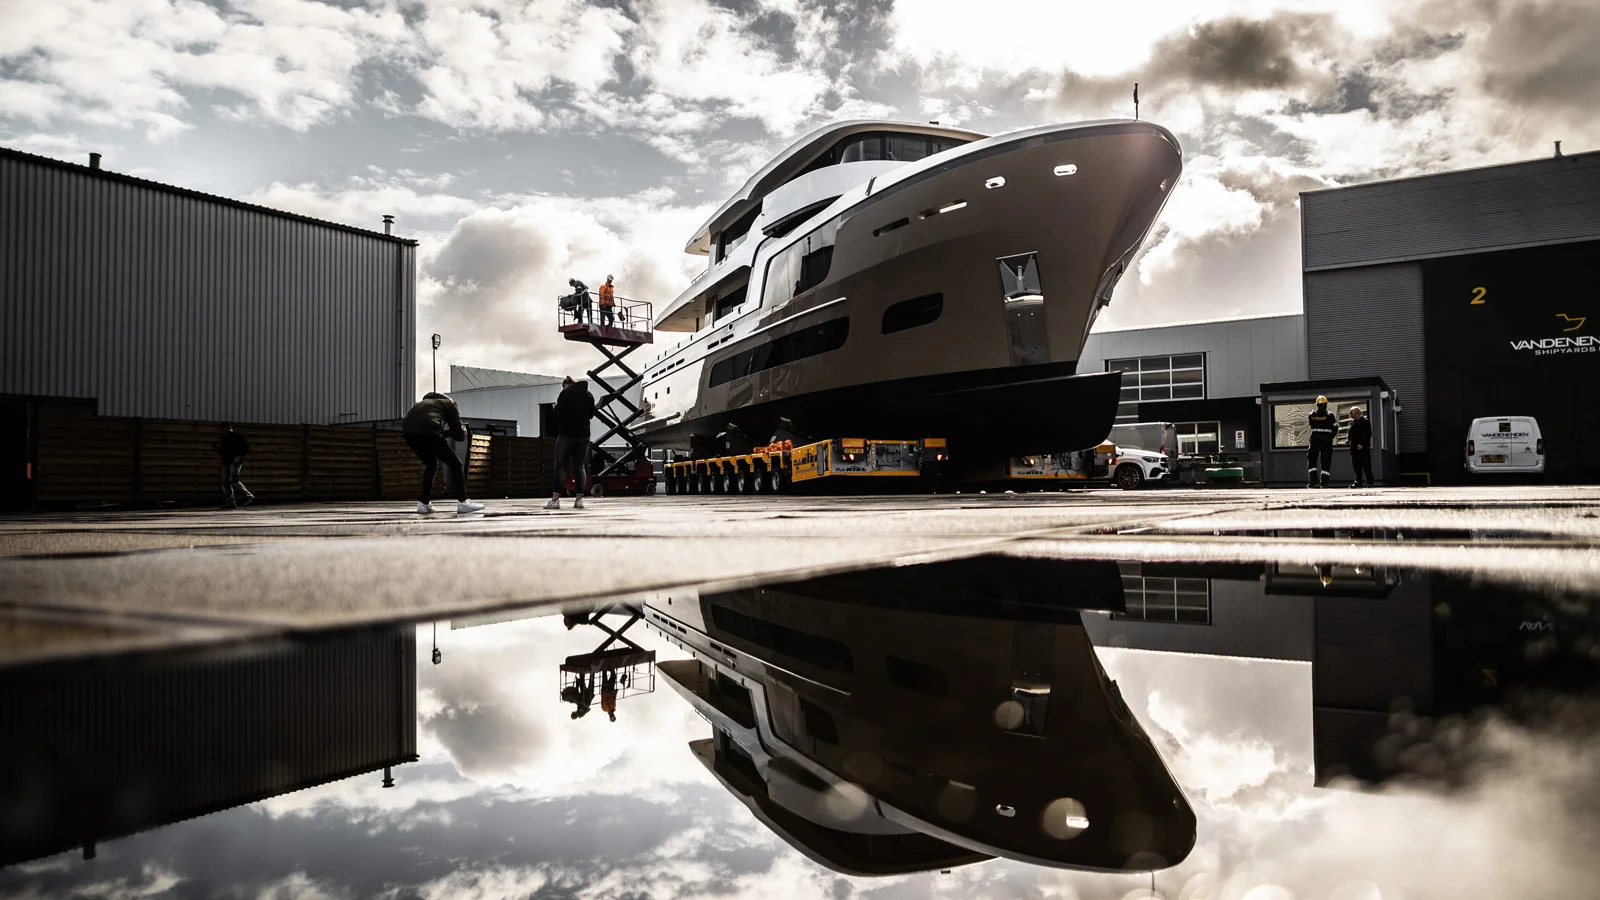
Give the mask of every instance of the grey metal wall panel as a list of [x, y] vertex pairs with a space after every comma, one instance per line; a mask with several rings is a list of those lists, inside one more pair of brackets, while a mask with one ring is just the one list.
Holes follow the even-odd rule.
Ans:
[[1330, 267], [1373, 264], [1514, 247], [1600, 238], [1600, 152], [1575, 155], [1306, 193], [1301, 195], [1304, 268], [1309, 271]]
[[1302, 315], [1288, 314], [1090, 333], [1080, 357], [1077, 371], [1085, 373], [1105, 370], [1105, 360], [1152, 355], [1203, 352], [1207, 355], [1207, 398], [1249, 397], [1259, 395], [1260, 384], [1304, 380], [1306, 376], [1306, 339]]
[[6, 151], [0, 153], [0, 392], [97, 398], [101, 414], [292, 423], [328, 423], [390, 418], [405, 412], [414, 391], [415, 245], [409, 241], [280, 213], [122, 176]]
[[1398, 417], [1399, 453], [1419, 452], [1426, 449], [1426, 398], [1421, 265], [1408, 263], [1307, 273], [1304, 277], [1305, 317], [1308, 346], [1308, 380], [1381, 376], [1399, 397], [1404, 413]]

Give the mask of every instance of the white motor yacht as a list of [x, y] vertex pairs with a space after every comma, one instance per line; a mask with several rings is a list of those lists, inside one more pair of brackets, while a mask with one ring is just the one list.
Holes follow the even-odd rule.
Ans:
[[733, 426], [758, 444], [789, 428], [794, 436], [947, 437], [956, 450], [975, 455], [1035, 453], [1092, 446], [1109, 432], [1119, 394], [1120, 374], [1075, 371], [1084, 338], [1151, 228], [1182, 171], [1181, 150], [1170, 131], [1144, 121], [1110, 120], [1034, 128], [993, 136], [945, 126], [853, 120], [817, 129], [765, 165], [695, 233], [685, 250], [710, 257], [708, 269], [656, 317], [655, 329], [695, 335], [648, 366], [642, 386], [646, 409], [635, 426], [653, 447], [684, 450]]

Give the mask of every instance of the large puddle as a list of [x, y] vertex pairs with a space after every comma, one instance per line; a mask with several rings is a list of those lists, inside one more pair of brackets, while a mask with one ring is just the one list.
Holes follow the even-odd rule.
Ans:
[[1211, 565], [977, 557], [716, 592], [681, 590], [563, 615], [467, 620], [0, 669], [0, 863], [0, 896], [368, 897], [1019, 896], [1254, 900], [1587, 895], [1600, 833], [1600, 623], [1588, 594], [1553, 596], [1441, 572], [1350, 566]]

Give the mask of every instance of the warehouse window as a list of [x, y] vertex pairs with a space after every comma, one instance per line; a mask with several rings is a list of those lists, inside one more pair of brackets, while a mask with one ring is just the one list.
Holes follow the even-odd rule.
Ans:
[[1204, 422], [1176, 423], [1177, 438], [1180, 455], [1199, 456], [1221, 453], [1221, 433], [1220, 422]]
[[1141, 574], [1137, 565], [1122, 565], [1122, 577], [1125, 611], [1113, 614], [1113, 618], [1145, 621], [1210, 625], [1210, 581], [1205, 578], [1152, 577]]
[[1205, 397], [1205, 353], [1191, 354], [1153, 356], [1107, 360], [1106, 371], [1122, 371], [1122, 387], [1117, 416], [1118, 423], [1138, 421], [1137, 403], [1185, 399], [1201, 399]]
[[[1278, 403], [1272, 405], [1273, 430], [1272, 449], [1295, 449], [1308, 447], [1310, 436], [1309, 414], [1315, 409], [1315, 403], [1310, 401]], [[1365, 411], [1370, 403], [1366, 398], [1330, 399], [1329, 410], [1335, 414], [1338, 422], [1338, 431], [1335, 438], [1335, 446], [1348, 446], [1349, 411], [1351, 407], [1361, 406]]]

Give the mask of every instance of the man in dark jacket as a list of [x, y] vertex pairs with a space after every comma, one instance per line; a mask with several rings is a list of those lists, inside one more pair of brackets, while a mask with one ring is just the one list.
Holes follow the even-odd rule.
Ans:
[[[229, 423], [223, 423], [220, 440], [212, 444], [212, 448], [221, 457], [223, 501], [220, 509], [233, 509], [239, 506], [248, 506], [256, 498], [239, 480], [244, 459], [250, 451], [249, 441], [244, 435], [235, 431]], [[236, 493], [243, 498], [236, 500]]]
[[466, 438], [456, 402], [444, 394], [429, 392], [409, 410], [403, 421], [402, 429], [405, 442], [425, 465], [420, 498], [416, 511], [420, 515], [432, 514], [431, 491], [438, 463], [442, 461], [452, 476], [446, 480], [456, 488], [458, 514], [482, 510], [484, 505], [469, 501], [466, 492], [466, 479], [460, 461], [446, 437], [459, 441]]
[[1375, 481], [1372, 474], [1371, 461], [1372, 426], [1359, 407], [1352, 407], [1349, 412], [1350, 422], [1348, 429], [1348, 441], [1355, 478], [1351, 487], [1356, 488], [1375, 486]]
[[1328, 399], [1324, 396], [1318, 396], [1316, 409], [1307, 417], [1310, 428], [1310, 444], [1307, 455], [1308, 465], [1308, 488], [1328, 488], [1331, 476], [1332, 450], [1338, 427], [1337, 418], [1327, 409]]
[[563, 388], [555, 405], [554, 415], [557, 435], [556, 446], [556, 480], [553, 494], [545, 509], [559, 509], [559, 499], [566, 475], [570, 471], [574, 480], [574, 509], [583, 509], [587, 480], [587, 465], [591, 432], [590, 422], [595, 412], [595, 401], [585, 382], [578, 382], [568, 375], [563, 381]]

